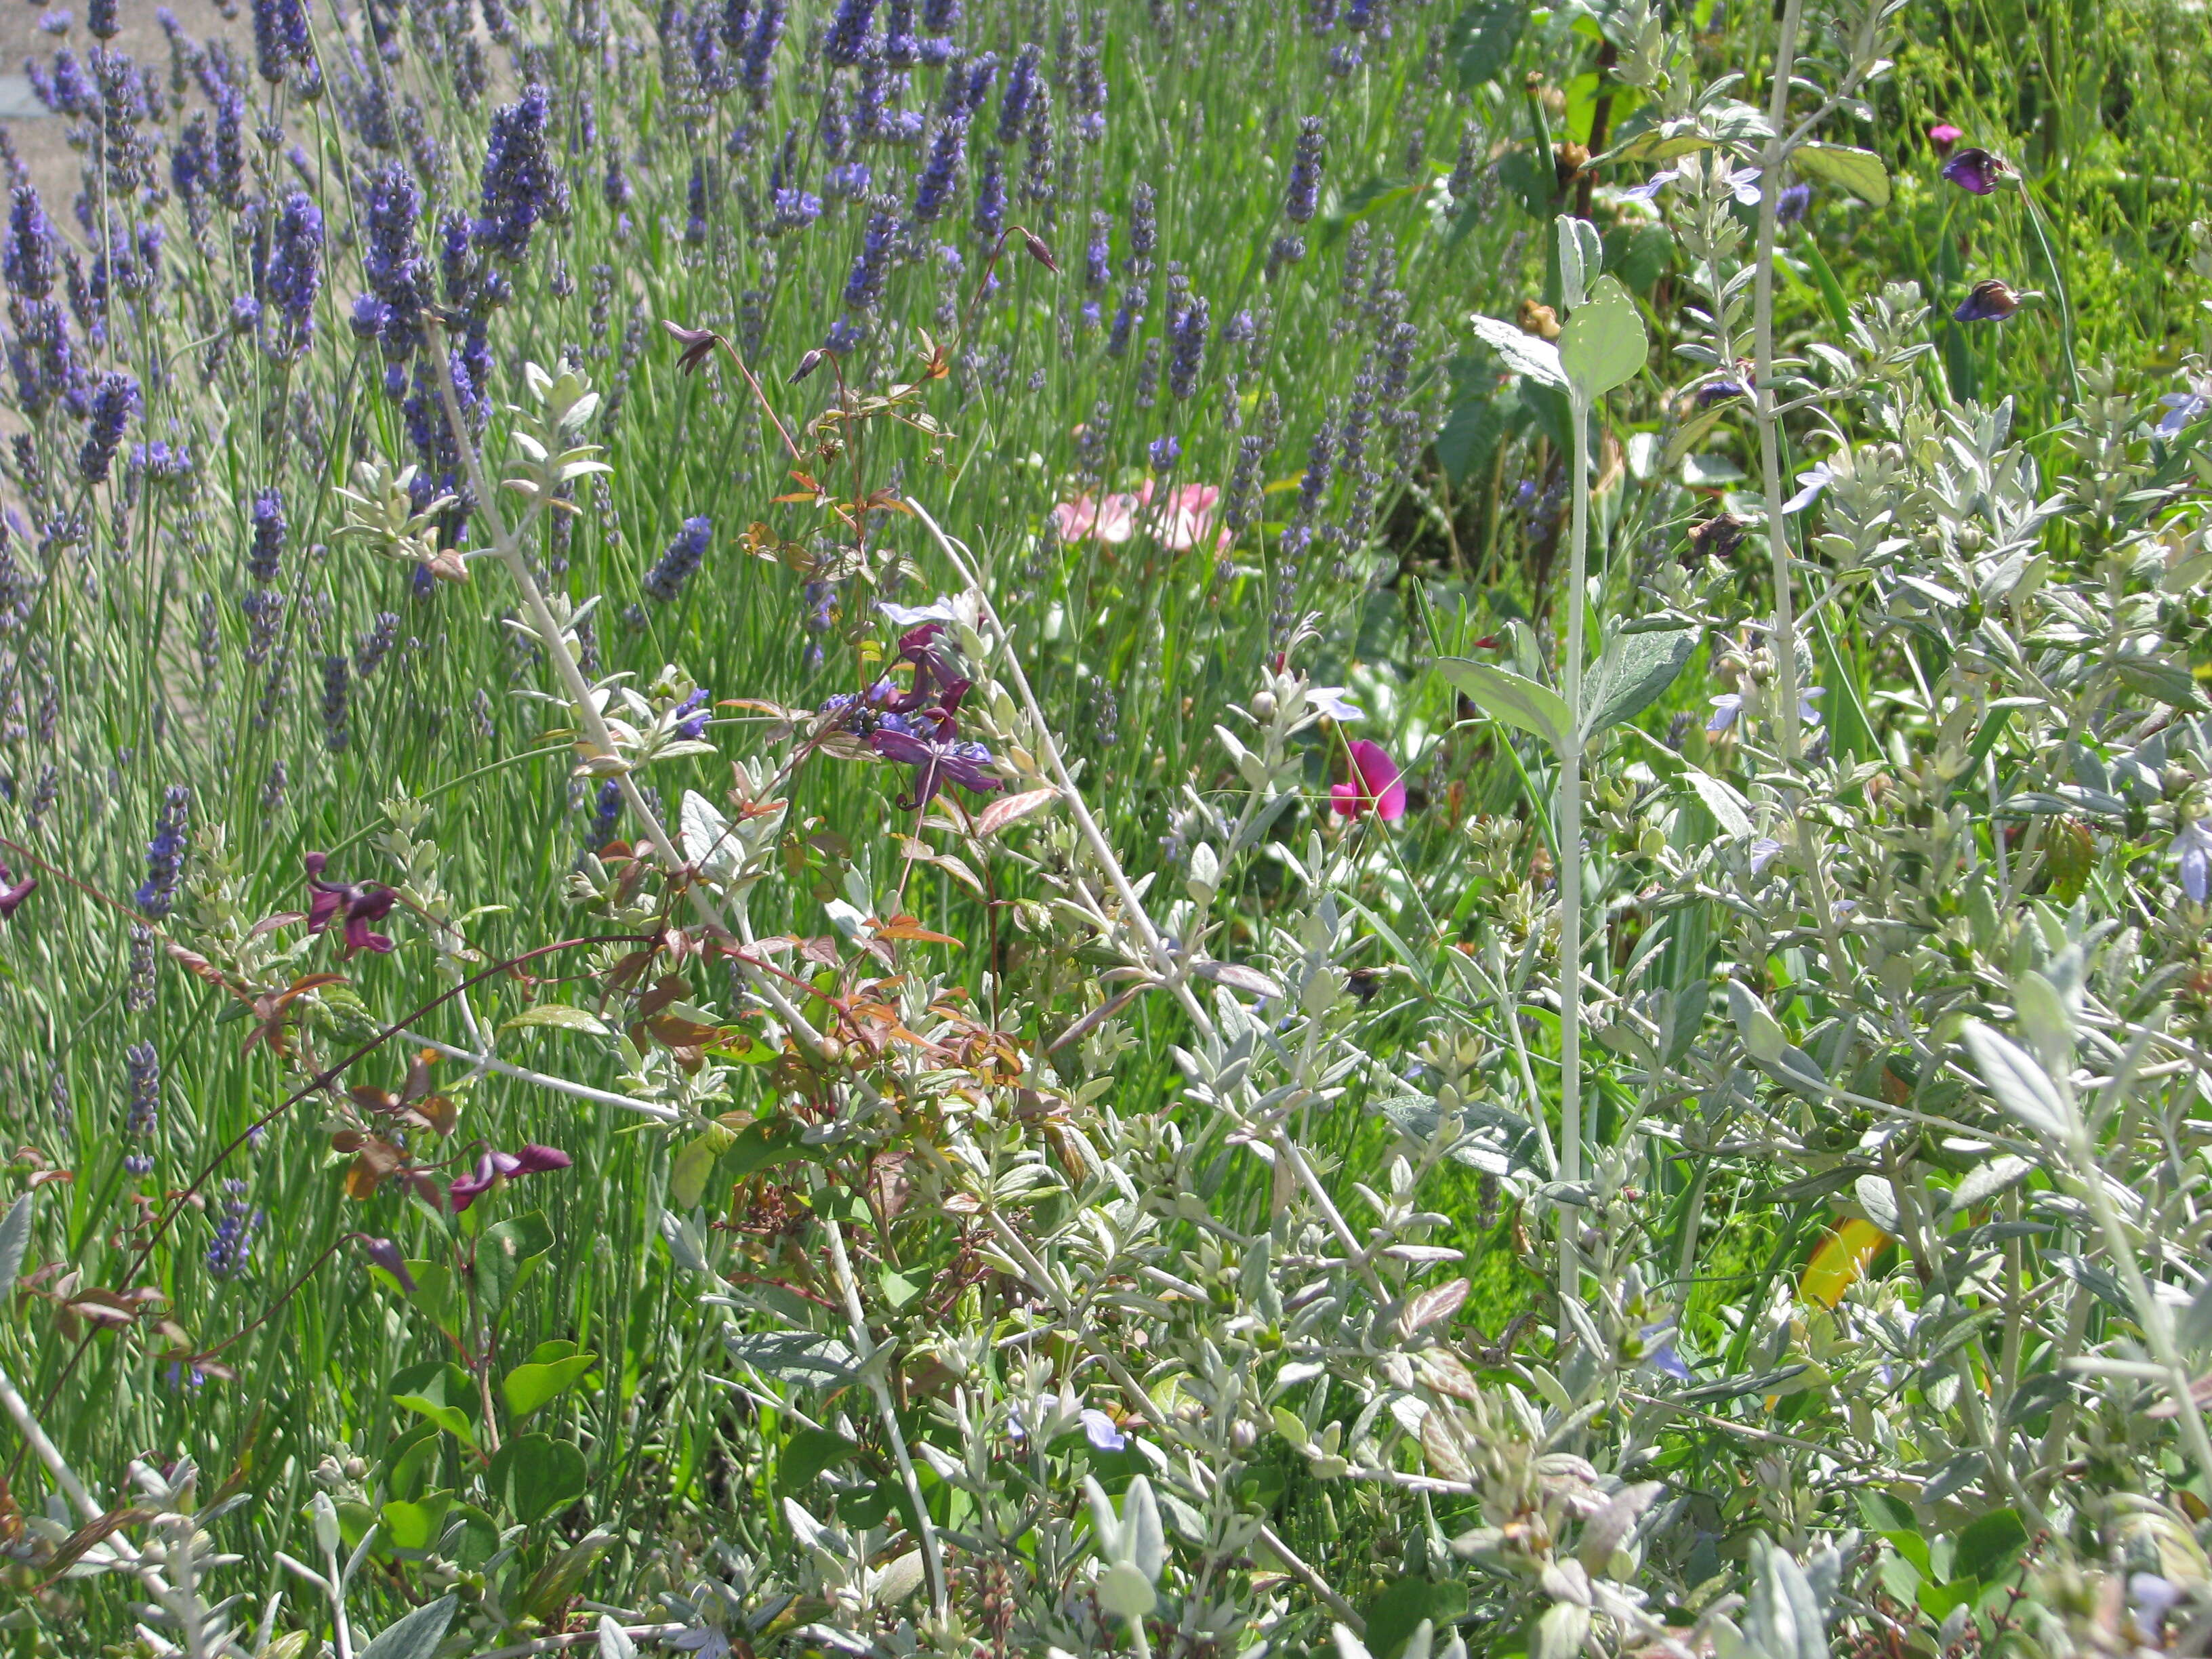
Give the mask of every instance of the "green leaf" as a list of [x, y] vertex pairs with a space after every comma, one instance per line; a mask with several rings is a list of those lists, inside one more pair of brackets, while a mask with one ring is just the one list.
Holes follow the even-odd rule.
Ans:
[[611, 1035], [608, 1026], [586, 1010], [566, 1005], [549, 1003], [533, 1006], [503, 1022], [501, 1030], [549, 1027], [584, 1032], [593, 1036], [606, 1036]]
[[731, 1332], [725, 1334], [725, 1346], [733, 1358], [753, 1366], [764, 1375], [788, 1384], [817, 1389], [844, 1386], [854, 1381], [859, 1374], [858, 1358], [851, 1348], [836, 1338], [811, 1331], [750, 1333]]
[[428, 1550], [437, 1540], [442, 1529], [445, 1516], [454, 1500], [448, 1492], [425, 1494], [419, 1501], [389, 1501], [381, 1507], [380, 1516], [386, 1537], [395, 1547], [408, 1550]]
[[1554, 221], [1558, 245], [1562, 304], [1571, 311], [1589, 302], [1602, 267], [1602, 242], [1595, 226], [1585, 220], [1562, 213]]
[[902, 1312], [917, 1300], [927, 1288], [927, 1276], [923, 1273], [907, 1274], [884, 1266], [879, 1272], [879, 1282], [885, 1297], [894, 1311]]
[[671, 1194], [678, 1208], [688, 1211], [700, 1205], [709, 1176], [721, 1155], [737, 1138], [735, 1133], [721, 1124], [709, 1124], [702, 1132], [686, 1144], [675, 1158], [671, 1172]]
[[1455, 486], [1486, 472], [1498, 450], [1523, 413], [1523, 406], [1511, 392], [1502, 395], [1486, 390], [1478, 395], [1467, 397], [1455, 405], [1435, 440], [1436, 454], [1449, 480]]
[[2068, 1134], [2074, 1114], [2039, 1060], [2001, 1034], [1980, 1023], [1969, 1021], [1963, 1032], [1964, 1041], [1987, 1087], [2006, 1110], [2033, 1130], [2063, 1139]]
[[1891, 182], [1885, 165], [1873, 151], [1810, 141], [1796, 150], [1791, 159], [1799, 173], [1844, 190], [1877, 208], [1887, 206], [1892, 199]]
[[1407, 1576], [1400, 1578], [1367, 1605], [1364, 1641], [1374, 1659], [1399, 1659], [1417, 1626], [1425, 1620], [1438, 1629], [1465, 1613], [1469, 1602], [1466, 1584], [1459, 1579], [1432, 1580], [1425, 1577]]
[[585, 1352], [544, 1363], [526, 1363], [514, 1367], [501, 1382], [501, 1393], [510, 1413], [520, 1420], [575, 1385], [598, 1360], [595, 1353]]
[[1558, 347], [1537, 336], [1528, 334], [1514, 324], [1478, 313], [1469, 319], [1476, 336], [1500, 356], [1507, 371], [1547, 386], [1563, 386], [1568, 383]]
[[501, 1498], [515, 1520], [531, 1525], [568, 1506], [583, 1494], [586, 1482], [586, 1467], [582, 1452], [575, 1445], [535, 1432], [508, 1440], [492, 1458], [487, 1478], [490, 1492]]
[[457, 1597], [449, 1595], [410, 1612], [380, 1633], [360, 1655], [358, 1659], [432, 1659], [444, 1637], [457, 1605]]
[[830, 1468], [843, 1463], [858, 1454], [859, 1445], [843, 1435], [827, 1430], [804, 1430], [793, 1435], [785, 1443], [778, 1457], [775, 1479], [779, 1491], [794, 1493]]
[[498, 1223], [485, 1231], [477, 1242], [474, 1251], [474, 1277], [478, 1300], [486, 1313], [496, 1318], [535, 1261], [550, 1251], [555, 1240], [543, 1216], [534, 1212]]
[[1694, 628], [1669, 628], [1664, 629], [1619, 634], [1607, 642], [1584, 688], [1583, 741], [1588, 741], [1640, 714], [1665, 693], [1694, 653], [1699, 635]]
[[1692, 767], [1686, 769], [1682, 775], [1726, 834], [1737, 837], [1749, 836], [1755, 830], [1747, 804], [1738, 792], [1723, 780]]
[[1603, 276], [1594, 284], [1590, 299], [1570, 315], [1557, 346], [1559, 363], [1571, 386], [1585, 398], [1593, 399], [1631, 380], [1644, 370], [1650, 344], [1639, 312], [1617, 278]]
[[11, 1291], [21, 1276], [30, 1240], [33, 1210], [33, 1196], [27, 1191], [9, 1210], [4, 1218], [0, 1220], [0, 1292]]
[[721, 1156], [724, 1171], [732, 1180], [740, 1180], [760, 1170], [794, 1161], [818, 1161], [826, 1157], [826, 1149], [805, 1142], [801, 1126], [788, 1118], [757, 1121], [737, 1133]]
[[[1540, 156], [1527, 149], [1516, 149], [1508, 153], [1498, 164], [1498, 174], [1501, 185], [1522, 210], [1538, 220], [1549, 216], [1558, 192], [1556, 167], [1548, 156]], [[1462, 222], [1470, 224], [1474, 209], [1471, 206]]]
[[2017, 1510], [2006, 1507], [1979, 1516], [1963, 1528], [1956, 1539], [1953, 1560], [1953, 1577], [1972, 1577], [1985, 1584], [1990, 1583], [2018, 1557], [2029, 1541], [2029, 1530]]
[[1564, 752], [1572, 739], [1572, 728], [1566, 705], [1557, 693], [1534, 681], [1490, 664], [1460, 659], [1443, 659], [1437, 665], [1447, 680], [1495, 719], [1541, 738], [1557, 752]]
[[1469, 89], [1495, 78], [1509, 66], [1525, 26], [1527, 11], [1521, 0], [1478, 0], [1460, 14], [1450, 30], [1450, 48], [1456, 52], [1460, 86]]
[[1655, 223], [1638, 226], [1623, 226], [1606, 234], [1603, 242], [1603, 268], [1617, 276], [1631, 291], [1647, 293], [1664, 272], [1673, 256], [1674, 240], [1665, 226]]
[[477, 1406], [475, 1389], [469, 1376], [456, 1364], [434, 1361], [406, 1369], [392, 1378], [392, 1397], [395, 1404], [416, 1413], [472, 1448], [477, 1444], [474, 1418]]

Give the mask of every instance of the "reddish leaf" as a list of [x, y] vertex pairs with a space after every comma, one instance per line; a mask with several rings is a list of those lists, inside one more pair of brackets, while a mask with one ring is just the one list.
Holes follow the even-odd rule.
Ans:
[[975, 819], [975, 831], [978, 836], [987, 837], [1051, 804], [1058, 799], [1059, 790], [1050, 787], [1042, 787], [1002, 799], [991, 804]]

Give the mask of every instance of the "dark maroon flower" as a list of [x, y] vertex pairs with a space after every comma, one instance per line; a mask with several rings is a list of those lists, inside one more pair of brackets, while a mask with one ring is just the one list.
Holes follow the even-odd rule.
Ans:
[[0, 865], [0, 921], [12, 916], [39, 884], [35, 877], [27, 876], [19, 882], [15, 882], [6, 865]]
[[1954, 312], [1954, 320], [1966, 323], [1987, 320], [2003, 321], [2011, 318], [2020, 307], [2020, 300], [2002, 281], [1990, 279], [1976, 283]]
[[449, 1184], [449, 1196], [455, 1213], [467, 1210], [477, 1199], [504, 1181], [533, 1174], [566, 1169], [572, 1166], [571, 1158], [561, 1150], [537, 1144], [526, 1144], [514, 1154], [489, 1147], [480, 1158], [473, 1175], [458, 1178]]
[[2014, 171], [2008, 163], [1986, 149], [1971, 147], [1955, 151], [1941, 168], [1942, 176], [1952, 184], [1977, 195], [1990, 195]]
[[345, 957], [364, 949], [380, 953], [389, 953], [394, 946], [390, 938], [371, 931], [369, 925], [390, 914], [397, 897], [391, 888], [373, 882], [349, 884], [322, 880], [328, 856], [317, 851], [305, 855], [311, 895], [307, 931], [319, 934], [343, 916]]

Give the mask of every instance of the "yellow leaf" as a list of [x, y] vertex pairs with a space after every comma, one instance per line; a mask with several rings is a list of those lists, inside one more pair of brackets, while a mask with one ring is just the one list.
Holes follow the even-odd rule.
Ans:
[[1885, 1232], [1864, 1218], [1853, 1218], [1844, 1220], [1825, 1236], [1806, 1267], [1800, 1285], [1804, 1297], [1832, 1310], [1891, 1239]]

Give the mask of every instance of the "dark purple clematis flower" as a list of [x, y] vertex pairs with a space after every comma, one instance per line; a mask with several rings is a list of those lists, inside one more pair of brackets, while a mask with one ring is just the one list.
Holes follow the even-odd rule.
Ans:
[[476, 1200], [504, 1181], [533, 1174], [571, 1168], [570, 1156], [556, 1148], [527, 1143], [514, 1154], [489, 1147], [481, 1155], [473, 1175], [455, 1179], [449, 1186], [449, 1196], [455, 1213], [467, 1210]]
[[316, 851], [305, 855], [311, 896], [307, 931], [319, 934], [334, 922], [343, 917], [345, 957], [362, 949], [386, 954], [394, 948], [391, 939], [371, 931], [369, 924], [388, 915], [397, 899], [392, 889], [374, 882], [349, 884], [326, 881], [322, 878], [328, 855]]
[[2003, 159], [1984, 149], [1970, 147], [1955, 151], [1941, 168], [1942, 177], [1955, 185], [1976, 195], [1990, 195], [2006, 179], [2013, 176], [2014, 169]]
[[1975, 284], [1953, 313], [1954, 320], [1966, 323], [1990, 320], [2001, 322], [2009, 319], [2019, 309], [2021, 301], [2005, 283], [1990, 278]]
[[869, 737], [870, 746], [880, 757], [915, 769], [913, 796], [897, 800], [900, 810], [921, 811], [947, 782], [956, 783], [972, 793], [981, 794], [998, 791], [1003, 783], [988, 770], [995, 760], [983, 744], [957, 738], [956, 720], [949, 708], [943, 707], [921, 716], [887, 716]]

